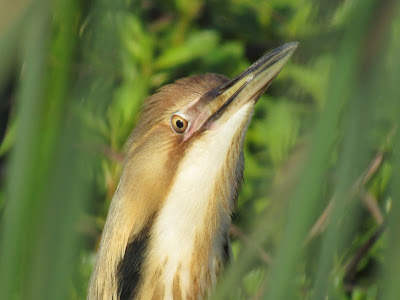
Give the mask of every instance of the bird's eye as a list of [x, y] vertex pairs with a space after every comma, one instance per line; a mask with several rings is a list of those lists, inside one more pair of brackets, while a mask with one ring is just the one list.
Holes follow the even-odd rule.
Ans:
[[173, 114], [170, 121], [171, 122], [171, 126], [175, 133], [181, 134], [185, 132], [188, 126], [188, 121], [186, 120], [182, 117], [176, 114]]

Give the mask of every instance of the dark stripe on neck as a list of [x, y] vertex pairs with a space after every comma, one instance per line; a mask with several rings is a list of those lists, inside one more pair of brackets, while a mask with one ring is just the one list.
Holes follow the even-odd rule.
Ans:
[[223, 254], [222, 261], [224, 265], [228, 264], [231, 260], [231, 246], [230, 241], [229, 234], [226, 234], [226, 236], [225, 240], [223, 244]]
[[137, 235], [135, 235], [131, 241], [127, 245], [123, 259], [119, 263], [117, 269], [118, 288], [119, 300], [130, 300], [134, 298], [137, 294], [139, 290], [139, 286], [142, 275], [143, 269], [143, 264], [147, 253], [148, 243], [149, 243], [150, 225], [148, 225]]

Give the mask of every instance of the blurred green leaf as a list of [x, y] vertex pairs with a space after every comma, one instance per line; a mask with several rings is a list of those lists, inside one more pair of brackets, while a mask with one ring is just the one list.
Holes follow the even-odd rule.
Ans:
[[251, 270], [248, 274], [247, 273], [243, 279], [243, 283], [246, 291], [246, 293], [251, 295], [255, 293], [259, 288], [263, 280], [265, 275], [265, 271], [260, 268], [259, 268]]
[[193, 32], [187, 40], [182, 45], [176, 46], [172, 46], [163, 52], [157, 59], [155, 63], [156, 68], [161, 69], [169, 68], [173, 67], [177, 67], [182, 64], [184, 64], [199, 58], [205, 56], [216, 47], [219, 39], [218, 34], [214, 31], [205, 31]]

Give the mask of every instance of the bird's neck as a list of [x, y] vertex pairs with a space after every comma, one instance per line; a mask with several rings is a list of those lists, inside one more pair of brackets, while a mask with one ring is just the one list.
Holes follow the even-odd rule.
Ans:
[[[96, 286], [92, 299], [194, 299], [203, 298], [215, 283], [225, 264], [229, 259], [230, 252], [229, 229], [231, 213], [236, 190], [225, 190], [230, 184], [232, 177], [219, 168], [205, 172], [201, 159], [187, 168], [183, 168], [184, 172], [179, 172], [161, 209], [149, 218], [139, 231], [132, 234], [130, 228], [135, 227], [134, 223], [129, 224], [127, 214], [122, 208], [122, 203], [127, 200], [122, 197], [113, 201], [104, 231], [98, 256], [97, 269], [92, 276], [91, 288]], [[191, 180], [201, 183], [196, 185]]]
[[205, 161], [211, 157], [203, 152], [209, 149], [210, 145], [198, 146], [189, 152], [181, 163], [180, 169], [161, 210], [158, 213], [151, 230], [151, 244], [146, 263], [147, 267], [144, 275], [145, 281], [141, 290], [141, 299], [151, 299], [152, 295], [163, 293], [166, 299], [180, 299], [179, 295], [184, 299], [196, 299], [205, 295], [210, 287], [214, 285], [218, 276], [223, 268], [224, 263], [229, 259], [230, 246], [228, 233], [236, 188], [232, 183], [236, 174], [232, 169], [221, 165], [221, 161], [225, 164], [228, 160], [214, 157], [215, 161]]

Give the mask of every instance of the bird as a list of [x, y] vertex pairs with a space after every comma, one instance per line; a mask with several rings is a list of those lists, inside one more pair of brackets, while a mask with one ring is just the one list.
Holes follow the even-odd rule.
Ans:
[[164, 86], [145, 100], [138, 121], [127, 142], [120, 180], [111, 202], [90, 281], [87, 296], [88, 300], [108, 299], [122, 300], [175, 299], [204, 299], [209, 295], [232, 257], [229, 230], [232, 215], [238, 196], [238, 190], [243, 179], [244, 159], [243, 148], [245, 136], [257, 102], [298, 46], [298, 41], [282, 45], [266, 54], [237, 76], [230, 80], [222, 75], [211, 73], [183, 78]]

